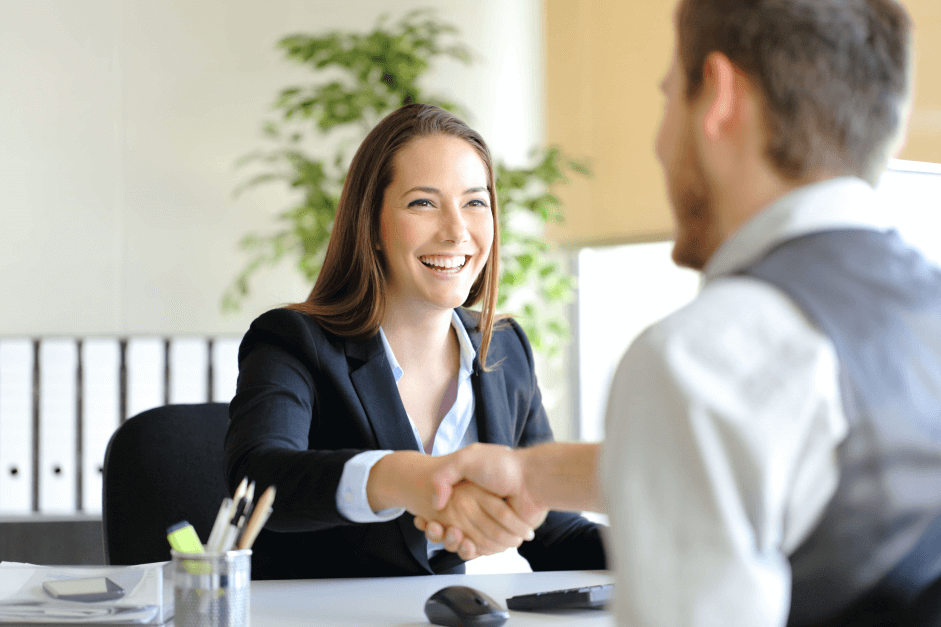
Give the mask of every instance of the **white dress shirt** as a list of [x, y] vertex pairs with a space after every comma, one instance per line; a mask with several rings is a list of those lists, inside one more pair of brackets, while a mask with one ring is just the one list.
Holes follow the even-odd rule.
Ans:
[[838, 363], [833, 345], [782, 291], [756, 279], [732, 274], [759, 259], [776, 244], [800, 234], [846, 227], [884, 228], [872, 187], [858, 178], [842, 177], [800, 188], [773, 203], [725, 241], [704, 269], [700, 293], [691, 303], [647, 329], [628, 349], [615, 375], [609, 399], [602, 464], [603, 483], [611, 520], [612, 552], [618, 579], [615, 608], [618, 624], [627, 627], [671, 626], [774, 627], [786, 625], [790, 601], [790, 569], [787, 557], [814, 529], [840, 478], [835, 449], [848, 433], [837, 379]]
[[[460, 361], [456, 400], [442, 420], [434, 437], [431, 455], [436, 456], [446, 455], [478, 441], [478, 433], [475, 415], [475, 401], [471, 377], [476, 353], [465, 328], [455, 310], [452, 314], [452, 326], [455, 330], [460, 350]], [[346, 462], [336, 494], [337, 507], [340, 513], [351, 521], [363, 523], [389, 521], [399, 516], [406, 510], [397, 508], [373, 512], [369, 505], [366, 490], [369, 474], [373, 465], [380, 459], [393, 451], [385, 450], [375, 450], [360, 453]], [[403, 376], [403, 372], [381, 327], [379, 333], [396, 383]], [[423, 450], [422, 439], [410, 415], [409, 421], [419, 450]], [[429, 543], [428, 556], [443, 548], [442, 544]]]

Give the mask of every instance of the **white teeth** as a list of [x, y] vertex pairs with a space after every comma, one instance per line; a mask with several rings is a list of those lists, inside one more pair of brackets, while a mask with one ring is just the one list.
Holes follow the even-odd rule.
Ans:
[[452, 256], [430, 255], [420, 257], [420, 261], [427, 266], [437, 269], [460, 269], [466, 263], [467, 256]]

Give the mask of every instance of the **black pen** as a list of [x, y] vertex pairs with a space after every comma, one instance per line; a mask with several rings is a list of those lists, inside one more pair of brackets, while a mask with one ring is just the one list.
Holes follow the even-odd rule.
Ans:
[[[217, 522], [220, 525], [218, 534], [211, 533], [211, 537], [212, 541], [207, 545], [207, 551], [211, 553], [217, 553], [221, 551], [226, 533], [228, 520], [234, 516], [239, 501], [245, 496], [248, 485], [248, 480], [245, 476], [238, 486], [232, 499], [224, 499], [223, 506], [226, 510], [225, 514], [220, 513], [217, 517]], [[215, 524], [212, 532], [215, 532]], [[218, 520], [221, 515], [222, 521]], [[228, 502], [228, 507], [225, 506]]]
[[220, 549], [220, 552], [224, 553], [232, 549], [244, 523], [246, 509], [253, 500], [255, 484], [253, 480], [249, 485], [244, 497], [240, 499], [237, 505], [236, 510], [226, 529]]

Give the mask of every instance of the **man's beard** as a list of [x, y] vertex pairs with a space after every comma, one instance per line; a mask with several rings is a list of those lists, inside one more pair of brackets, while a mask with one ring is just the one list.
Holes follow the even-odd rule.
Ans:
[[676, 237], [671, 257], [677, 265], [699, 270], [703, 269], [717, 246], [714, 201], [700, 158], [689, 134], [687, 133], [682, 157], [669, 178], [676, 226]]

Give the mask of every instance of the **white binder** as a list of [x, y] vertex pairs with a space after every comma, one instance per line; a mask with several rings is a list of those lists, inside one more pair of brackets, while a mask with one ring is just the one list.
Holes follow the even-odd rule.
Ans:
[[82, 346], [82, 440], [82, 511], [90, 513], [100, 513], [102, 509], [103, 462], [108, 441], [119, 423], [120, 379], [120, 349], [118, 340], [111, 338], [94, 338], [84, 340]]
[[241, 341], [241, 337], [231, 337], [229, 338], [218, 338], [214, 339], [212, 356], [213, 378], [212, 400], [216, 402], [230, 402], [235, 395], [238, 373], [238, 349]]
[[32, 342], [28, 339], [0, 339], [0, 515], [28, 514], [32, 509], [33, 463], [33, 383], [34, 351]]
[[171, 342], [169, 355], [170, 359], [169, 398], [171, 404], [186, 403], [205, 403], [208, 399], [208, 345], [206, 340], [201, 338], [174, 338]]
[[127, 375], [127, 418], [131, 418], [145, 410], [164, 405], [165, 401], [165, 342], [159, 338], [132, 338], [128, 340], [126, 357]]
[[41, 341], [39, 353], [40, 378], [39, 415], [39, 509], [42, 513], [65, 514], [74, 512], [77, 507], [77, 376], [78, 354], [76, 340], [55, 338]]

